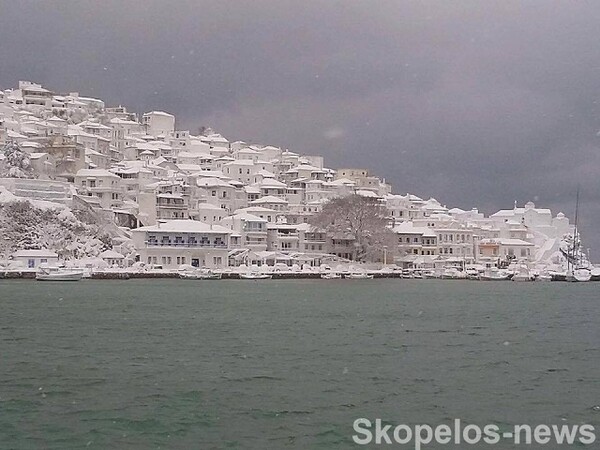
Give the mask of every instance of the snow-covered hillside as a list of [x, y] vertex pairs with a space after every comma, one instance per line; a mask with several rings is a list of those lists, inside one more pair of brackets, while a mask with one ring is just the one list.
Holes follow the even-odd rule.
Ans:
[[64, 259], [92, 257], [111, 247], [111, 237], [105, 229], [102, 221], [98, 215], [87, 211], [74, 211], [62, 204], [27, 199], [15, 196], [0, 185], [0, 228], [2, 232], [0, 238], [0, 258], [6, 258], [16, 250], [42, 248], [52, 250]]

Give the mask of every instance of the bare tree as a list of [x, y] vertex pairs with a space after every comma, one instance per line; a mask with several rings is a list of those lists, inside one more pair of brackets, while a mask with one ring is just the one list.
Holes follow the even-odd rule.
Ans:
[[325, 204], [321, 212], [312, 218], [311, 224], [316, 227], [325, 230], [329, 235], [354, 239], [354, 253], [357, 261], [383, 261], [385, 252], [389, 262], [395, 248], [395, 236], [388, 226], [387, 214], [383, 205], [376, 199], [355, 195], [348, 196], [334, 199]]

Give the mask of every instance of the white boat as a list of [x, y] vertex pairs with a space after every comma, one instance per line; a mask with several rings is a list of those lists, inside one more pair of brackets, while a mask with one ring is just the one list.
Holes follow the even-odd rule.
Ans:
[[372, 279], [375, 277], [371, 274], [367, 274], [366, 272], [355, 272], [345, 275], [344, 279]]
[[521, 265], [511, 279], [513, 281], [520, 282], [524, 282], [533, 281], [536, 279], [535, 278], [530, 271], [525, 265]]
[[446, 267], [442, 273], [441, 278], [444, 279], [466, 279], [467, 277], [466, 273], [459, 270], [458, 268], [454, 267]]
[[58, 267], [52, 267], [48, 266], [42, 267], [41, 266], [36, 274], [36, 280], [43, 281], [80, 281], [83, 277], [83, 271], [71, 270]]
[[180, 272], [179, 275], [181, 279], [205, 280], [210, 280], [221, 279], [222, 273], [215, 273], [210, 270], [206, 269], [200, 269], [198, 270], [192, 270], [194, 271], [189, 270]]
[[566, 281], [573, 282], [587, 282], [591, 280], [592, 275], [590, 270], [586, 268], [579, 268], [568, 272], [566, 277]]
[[487, 270], [482, 274], [480, 274], [479, 279], [482, 281], [505, 281], [510, 279], [510, 273], [506, 272], [507, 271], [502, 271], [494, 267]]
[[239, 275], [240, 279], [249, 279], [256, 280], [267, 279], [271, 279], [273, 275], [267, 274], [265, 274], [257, 272], [249, 272], [245, 273], [240, 273]]
[[325, 279], [329, 280], [334, 279], [340, 279], [342, 278], [340, 274], [339, 273], [329, 272], [331, 273], [327, 273], [321, 274], [321, 279]]
[[535, 277], [535, 281], [551, 281], [553, 280], [552, 275], [551, 275], [547, 272], [542, 272]]
[[480, 274], [478, 269], [474, 267], [469, 267], [465, 269], [465, 273], [468, 279], [472, 280], [476, 280], [480, 278], [479, 277]]
[[587, 260], [584, 256], [581, 250], [581, 240], [578, 231], [578, 220], [579, 198], [579, 187], [577, 191], [575, 216], [573, 242], [570, 250], [566, 256], [568, 269], [567, 267], [566, 281], [571, 282], [587, 282], [591, 280], [592, 276], [591, 269], [584, 266], [582, 266]]

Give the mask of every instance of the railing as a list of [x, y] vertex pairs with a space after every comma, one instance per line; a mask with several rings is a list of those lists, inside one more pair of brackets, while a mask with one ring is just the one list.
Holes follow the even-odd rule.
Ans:
[[149, 241], [145, 241], [146, 247], [172, 247], [195, 248], [228, 248], [227, 243], [221, 243], [199, 242], [194, 243], [184, 242], [171, 242]]
[[158, 208], [171, 209], [186, 209], [188, 208], [187, 205], [183, 204], [165, 204], [159, 203], [156, 205]]

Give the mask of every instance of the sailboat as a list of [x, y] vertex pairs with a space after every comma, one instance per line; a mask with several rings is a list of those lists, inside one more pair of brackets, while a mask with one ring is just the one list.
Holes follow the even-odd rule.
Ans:
[[573, 239], [572, 244], [567, 255], [567, 266], [566, 281], [571, 282], [586, 282], [591, 280], [591, 272], [588, 268], [582, 267], [578, 267], [581, 263], [580, 237], [578, 231], [578, 221], [579, 199], [579, 195], [580, 191], [578, 186], [576, 197], [576, 203], [575, 218]]

